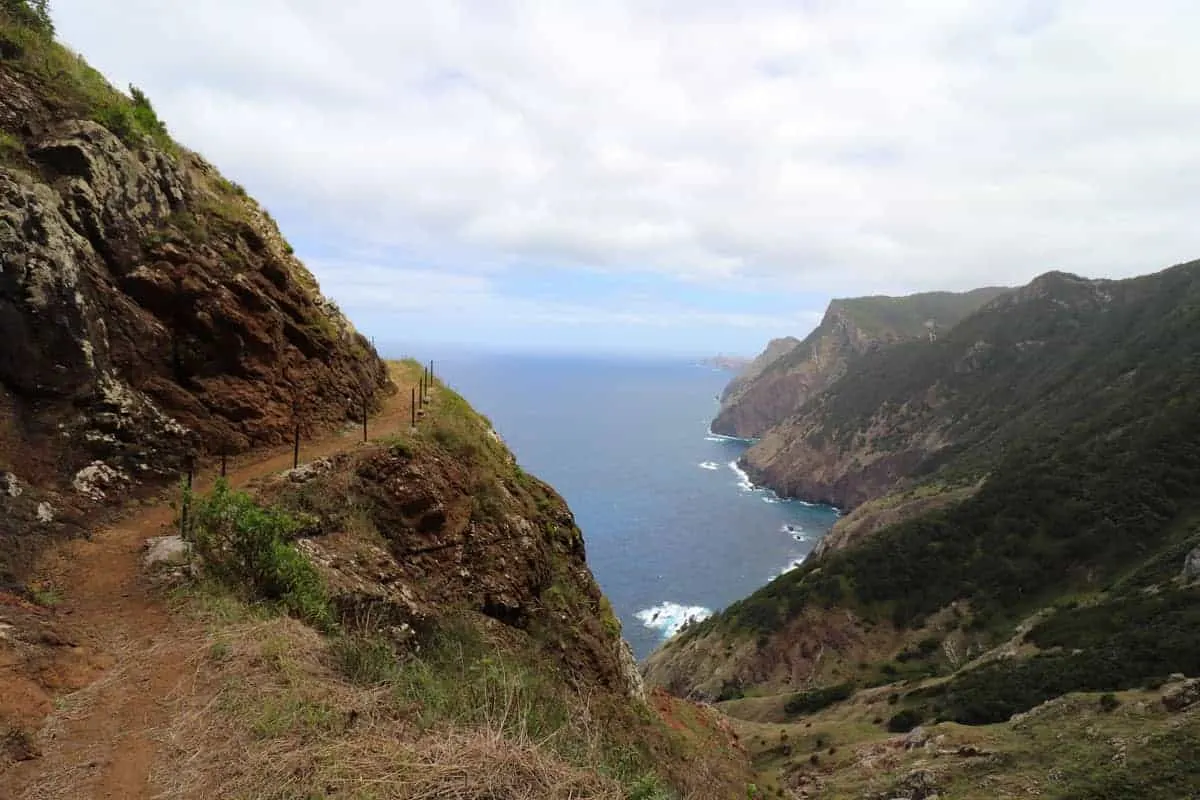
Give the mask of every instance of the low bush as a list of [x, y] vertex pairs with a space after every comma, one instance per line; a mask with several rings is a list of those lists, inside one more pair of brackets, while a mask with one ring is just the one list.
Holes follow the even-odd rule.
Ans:
[[894, 733], [907, 733], [919, 725], [924, 721], [924, 715], [919, 709], [904, 709], [891, 717], [887, 723], [887, 730]]
[[797, 693], [787, 701], [784, 707], [785, 714], [792, 716], [804, 713], [813, 713], [848, 698], [853, 694], [855, 687], [851, 682]]
[[316, 570], [291, 541], [300, 526], [296, 519], [276, 509], [262, 507], [246, 493], [234, 491], [222, 479], [208, 495], [196, 497], [184, 496], [189, 508], [190, 524], [186, 532], [203, 561], [204, 569], [215, 578], [256, 598], [276, 603], [290, 613], [319, 627], [331, 627], [332, 615], [324, 587]]

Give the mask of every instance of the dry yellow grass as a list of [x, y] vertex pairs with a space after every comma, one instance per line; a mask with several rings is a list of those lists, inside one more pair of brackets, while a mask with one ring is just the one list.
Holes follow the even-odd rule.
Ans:
[[388, 687], [357, 687], [345, 681], [332, 666], [326, 639], [297, 621], [282, 618], [221, 627], [197, 648], [189, 663], [190, 673], [173, 699], [172, 726], [162, 733], [170, 756], [155, 768], [151, 780], [163, 798], [371, 798], [375, 800], [422, 800], [435, 798], [617, 800], [625, 796], [619, 782], [563, 760], [541, 742], [516, 734], [502, 715], [525, 713], [525, 709], [500, 700], [498, 717], [476, 726], [438, 725], [424, 731]]

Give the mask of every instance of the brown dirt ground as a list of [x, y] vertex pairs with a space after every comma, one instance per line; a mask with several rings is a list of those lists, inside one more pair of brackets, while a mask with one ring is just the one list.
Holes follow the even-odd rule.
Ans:
[[[0, 597], [7, 606], [23, 604], [22, 613], [43, 619], [43, 643], [53, 646], [25, 659], [0, 657], [0, 713], [27, 731], [40, 730], [19, 748], [36, 757], [18, 761], [5, 770], [0, 759], [0, 797], [39, 800], [46, 798], [115, 798], [133, 800], [153, 797], [149, 776], [160, 745], [155, 735], [168, 721], [167, 699], [182, 681], [188, 680], [188, 660], [205, 634], [200, 623], [171, 612], [162, 592], [152, 585], [140, 566], [144, 539], [170, 533], [176, 515], [167, 497], [130, 511], [122, 520], [84, 539], [68, 542], [45, 555], [38, 571], [38, 584], [53, 588], [62, 598], [52, 609], [38, 608], [11, 596]], [[394, 381], [404, 388], [392, 395], [369, 427], [372, 437], [388, 436], [409, 426], [411, 376], [396, 373], [405, 367], [393, 365]], [[292, 467], [291, 447], [247, 455], [228, 465], [230, 484], [237, 486]], [[361, 428], [355, 427], [301, 444], [301, 462], [333, 454], [361, 443]], [[196, 483], [201, 491], [211, 485], [218, 472], [214, 464], [205, 464]]]

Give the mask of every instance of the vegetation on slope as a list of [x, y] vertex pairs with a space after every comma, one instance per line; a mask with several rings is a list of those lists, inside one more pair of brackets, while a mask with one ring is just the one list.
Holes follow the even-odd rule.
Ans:
[[174, 142], [148, 97], [135, 87], [118, 92], [80, 56], [56, 41], [44, 1], [0, 0], [0, 326], [6, 343], [0, 355], [0, 470], [22, 490], [0, 493], [0, 588], [18, 590], [45, 543], [84, 532], [108, 506], [131, 494], [146, 494], [174, 480], [194, 455], [234, 454], [289, 439], [298, 423], [307, 437], [379, 408], [390, 384], [376, 351], [322, 292], [263, 207], [199, 156]]
[[[216, 624], [203, 679], [217, 684], [217, 698], [181, 715], [178, 793], [196, 797], [216, 789], [255, 797], [269, 787], [288, 796], [421, 798], [447, 796], [623, 798], [743, 797], [747, 775], [715, 715], [673, 700], [658, 715], [619, 677], [620, 626], [585, 568], [581, 537], [561, 499], [549, 487], [522, 471], [486, 421], [453, 392], [438, 384], [415, 430], [314, 466], [299, 480], [266, 481], [254, 497], [222, 487], [194, 503], [193, 528], [208, 582], [195, 597], [201, 606], [232, 608], [233, 624]], [[260, 611], [286, 611], [314, 628], [262, 618]]]
[[[1162, 680], [1170, 672], [1200, 672], [1199, 594], [1178, 577], [1186, 555], [1200, 544], [1196, 523], [1200, 462], [1200, 262], [1130, 281], [1092, 282], [1054, 273], [982, 309], [932, 345], [901, 345], [868, 357], [812, 405], [823, 420], [820, 435], [850, 447], [869, 431], [880, 436], [879, 419], [908, 419], [916, 434], [944, 424], [957, 444], [926, 462], [915, 480], [947, 486], [983, 484], [956, 504], [917, 515], [793, 571], [685, 633], [654, 658], [660, 674], [669, 674], [672, 659], [711, 639], [713, 653], [725, 642], [758, 641], [758, 648], [730, 647], [732, 674], [763, 674], [765, 653], [776, 658], [800, 618], [834, 621], [875, 643], [892, 640], [878, 632], [896, 630], [910, 646], [854, 662], [838, 661], [839, 637], [828, 639], [823, 661], [866, 685], [944, 676], [906, 694], [900, 708], [907, 724], [939, 719], [971, 724], [994, 723], [1068, 692], [1127, 690]], [[1005, 656], [974, 663], [971, 656], [1008, 639], [1017, 623], [1049, 605], [1005, 646]]]
[[768, 790], [779, 788], [809, 797], [900, 798], [939, 796], [971, 800], [991, 800], [998, 797], [1040, 796], [1062, 800], [1130, 800], [1148, 797], [1193, 797], [1200, 788], [1197, 747], [1200, 743], [1200, 708], [1172, 712], [1161, 699], [1180, 685], [1176, 680], [1156, 689], [1066, 695], [1010, 722], [967, 727], [950, 722], [927, 723], [909, 733], [897, 734], [889, 730], [902, 687], [884, 687], [860, 692], [847, 701], [790, 720], [781, 714], [782, 696], [725, 702], [718, 707], [730, 715]]
[[100, 73], [88, 65], [82, 57], [54, 40], [54, 29], [46, 0], [1, 0], [0, 5], [0, 55], [6, 67], [21, 73], [34, 82], [43, 98], [54, 106], [59, 114], [92, 120], [106, 126], [128, 144], [136, 145], [144, 140], [173, 153], [177, 148], [146, 95], [135, 87], [130, 87], [130, 96], [117, 92]]
[[[988, 475], [980, 491], [960, 504], [892, 526], [853, 549], [786, 575], [729, 611], [733, 624], [769, 632], [807, 600], [852, 601], [856, 607], [910, 626], [954, 600], [970, 600], [978, 625], [997, 615], [1011, 620], [1065, 589], [1098, 589], [1129, 565], [1153, 553], [1165, 541], [1172, 522], [1194, 505], [1200, 468], [1200, 264], [1189, 264], [1146, 278], [1103, 286], [1113, 299], [1097, 306], [1073, 304], [1054, 295], [986, 310], [962, 323], [938, 349], [896, 348], [865, 363], [821, 398], [830, 437], [860, 435], [869, 417], [909, 397], [932, 391], [945, 397], [935, 412], [960, 431], [955, 456], [940, 454], [938, 478], [965, 481]], [[957, 374], [952, 366], [982, 341], [990, 354], [988, 364]]]
[[927, 341], [1007, 289], [987, 288], [961, 294], [938, 292], [901, 297], [870, 297], [832, 300], [820, 324], [801, 342], [793, 338], [773, 340], [748, 369], [729, 384], [722, 396], [722, 408], [713, 423], [713, 431], [747, 437], [765, 436], [846, 372], [850, 365], [866, 353], [904, 341]]

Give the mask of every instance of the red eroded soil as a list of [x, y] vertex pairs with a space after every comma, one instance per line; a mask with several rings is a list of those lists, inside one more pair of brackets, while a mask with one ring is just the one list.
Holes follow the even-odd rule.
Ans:
[[[54, 588], [62, 598], [51, 610], [37, 607], [11, 596], [0, 597], [19, 624], [23, 619], [38, 628], [44, 646], [35, 648], [0, 648], [0, 720], [31, 735], [0, 743], [0, 798], [107, 798], [135, 800], [154, 796], [149, 778], [159, 748], [158, 733], [169, 720], [164, 700], [188, 677], [187, 663], [206, 637], [199, 623], [171, 612], [162, 593], [152, 585], [140, 566], [145, 539], [171, 533], [175, 513], [165, 499], [130, 510], [124, 519], [84, 539], [68, 542], [45, 555], [38, 573], [40, 584]], [[238, 486], [293, 466], [289, 448], [249, 454], [230, 464], [229, 483]], [[410, 393], [407, 386], [390, 396], [369, 427], [372, 437], [386, 436], [407, 428], [410, 418]], [[361, 427], [302, 443], [301, 461], [308, 461], [351, 448], [361, 441]], [[217, 470], [209, 463], [198, 477], [198, 489], [210, 487]]]

